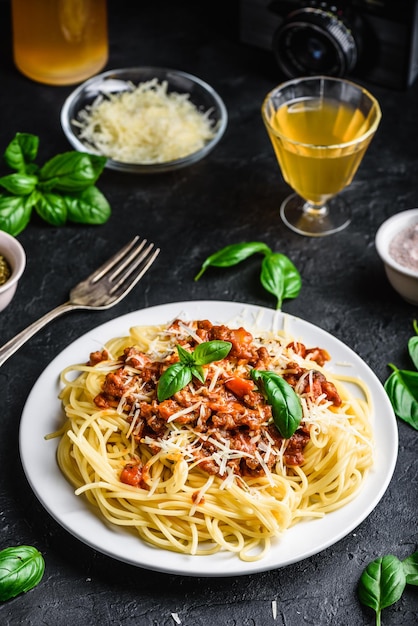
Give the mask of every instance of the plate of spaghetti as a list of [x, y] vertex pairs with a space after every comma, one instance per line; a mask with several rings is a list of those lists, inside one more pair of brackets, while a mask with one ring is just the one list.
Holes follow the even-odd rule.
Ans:
[[127, 314], [94, 328], [63, 350], [42, 373], [29, 395], [22, 414], [19, 439], [22, 464], [31, 488], [47, 511], [65, 529], [87, 545], [115, 559], [147, 569], [191, 576], [234, 576], [275, 569], [304, 559], [333, 545], [354, 530], [376, 507], [390, 483], [397, 459], [398, 437], [395, 415], [381, 383], [365, 362], [349, 347], [325, 331], [295, 316], [252, 305], [219, 301], [174, 302]]

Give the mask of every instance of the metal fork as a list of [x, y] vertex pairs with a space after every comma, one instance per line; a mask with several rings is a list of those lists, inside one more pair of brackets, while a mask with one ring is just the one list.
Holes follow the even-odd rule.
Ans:
[[132, 240], [87, 278], [78, 284], [71, 290], [68, 301], [55, 308], [30, 325], [0, 348], [0, 366], [28, 340], [51, 321], [64, 313], [78, 309], [100, 310], [109, 308], [115, 305], [129, 293], [150, 267], [160, 252], [160, 248], [155, 248], [153, 243], [149, 243], [144, 239], [138, 243], [140, 236], [135, 236]]

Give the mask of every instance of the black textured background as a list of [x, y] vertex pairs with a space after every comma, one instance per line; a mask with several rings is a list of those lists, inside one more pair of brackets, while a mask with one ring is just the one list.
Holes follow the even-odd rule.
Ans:
[[[215, 86], [229, 110], [229, 125], [223, 140], [206, 160], [179, 172], [147, 177], [105, 171], [99, 185], [114, 209], [108, 224], [98, 227], [70, 225], [53, 229], [34, 217], [19, 239], [27, 251], [27, 267], [12, 305], [0, 313], [0, 345], [45, 312], [66, 300], [71, 287], [137, 232], [162, 247], [157, 262], [135, 290], [118, 307], [102, 313], [76, 312], [57, 320], [30, 341], [0, 369], [0, 548], [24, 543], [36, 546], [45, 556], [46, 570], [42, 582], [32, 591], [0, 605], [0, 624], [58, 626], [93, 624], [132, 626], [171, 626], [176, 612], [184, 626], [269, 626], [373, 625], [374, 613], [358, 604], [356, 585], [365, 566], [376, 557], [391, 553], [403, 559], [417, 549], [417, 432], [399, 421], [399, 455], [394, 477], [383, 499], [369, 517], [352, 533], [327, 550], [300, 563], [279, 570], [243, 577], [208, 579], [166, 575], [129, 566], [97, 553], [68, 534], [49, 516], [31, 492], [21, 466], [18, 450], [19, 418], [28, 393], [44, 368], [64, 347], [89, 329], [126, 312], [171, 301], [205, 299], [238, 300], [273, 308], [274, 302], [258, 282], [259, 258], [227, 270], [209, 270], [197, 284], [192, 280], [205, 257], [226, 244], [256, 239], [289, 256], [302, 273], [303, 287], [299, 298], [285, 302], [283, 309], [324, 328], [354, 349], [384, 382], [389, 373], [387, 362], [410, 368], [406, 347], [418, 310], [401, 299], [389, 286], [373, 243], [377, 228], [389, 215], [418, 205], [418, 84], [403, 93], [375, 85], [368, 85], [380, 101], [383, 113], [381, 126], [351, 187], [343, 193], [353, 206], [353, 222], [347, 230], [326, 238], [305, 238], [288, 231], [280, 221], [278, 207], [289, 190], [282, 179], [261, 120], [260, 108], [263, 97], [280, 79], [271, 55], [239, 43], [237, 3], [232, 0], [210, 2], [168, 1], [136, 2], [109, 0], [110, 58], [106, 69], [135, 65], [171, 66], [195, 74]], [[0, 149], [1, 153], [17, 131], [37, 134], [40, 138], [39, 162], [70, 148], [60, 128], [59, 111], [72, 87], [51, 87], [34, 83], [18, 73], [12, 62], [9, 1], [0, 0]], [[382, 612], [384, 626], [411, 626], [418, 623], [418, 589], [408, 586], [399, 602]], [[278, 618], [273, 622], [271, 600], [278, 600]]]

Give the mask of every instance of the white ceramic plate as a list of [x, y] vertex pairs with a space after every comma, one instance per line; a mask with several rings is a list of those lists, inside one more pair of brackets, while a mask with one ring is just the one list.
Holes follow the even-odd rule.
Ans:
[[[87, 333], [63, 350], [42, 373], [29, 395], [23, 412], [20, 429], [20, 454], [27, 478], [34, 492], [42, 504], [57, 522], [77, 538], [98, 551], [123, 562], [153, 570], [192, 576], [218, 577], [247, 574], [269, 570], [295, 563], [317, 553], [334, 544], [351, 532], [372, 512], [384, 494], [391, 480], [397, 459], [398, 439], [396, 419], [386, 393], [377, 377], [359, 356], [343, 343], [319, 328], [303, 320], [272, 310], [245, 304], [216, 301], [191, 301], [166, 304], [127, 314], [106, 323]], [[44, 440], [45, 435], [56, 430], [62, 423], [63, 415], [59, 399], [59, 374], [64, 367], [74, 363], [85, 362], [91, 352], [99, 349], [110, 338], [126, 334], [131, 326], [169, 322], [176, 317], [187, 319], [208, 319], [215, 323], [231, 324], [239, 317], [240, 324], [254, 325], [255, 321], [267, 328], [281, 328], [285, 318], [290, 332], [309, 346], [318, 346], [326, 349], [332, 358], [328, 368], [332, 371], [355, 375], [362, 378], [370, 389], [374, 404], [374, 414], [379, 416], [379, 427], [375, 427], [376, 458], [375, 467], [368, 476], [362, 490], [354, 500], [341, 509], [318, 520], [302, 522], [286, 531], [271, 549], [267, 557], [260, 561], [247, 563], [230, 553], [192, 557], [157, 549], [144, 543], [137, 537], [115, 526], [109, 526], [89, 506], [83, 497], [75, 496], [73, 489], [60, 472], [56, 462], [57, 440]]]

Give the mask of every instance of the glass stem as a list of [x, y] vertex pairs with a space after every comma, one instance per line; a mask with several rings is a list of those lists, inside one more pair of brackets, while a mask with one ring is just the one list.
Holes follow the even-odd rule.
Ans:
[[329, 214], [329, 210], [326, 204], [319, 206], [312, 204], [308, 201], [306, 201], [303, 206], [303, 213], [313, 218], [321, 218], [325, 217]]

